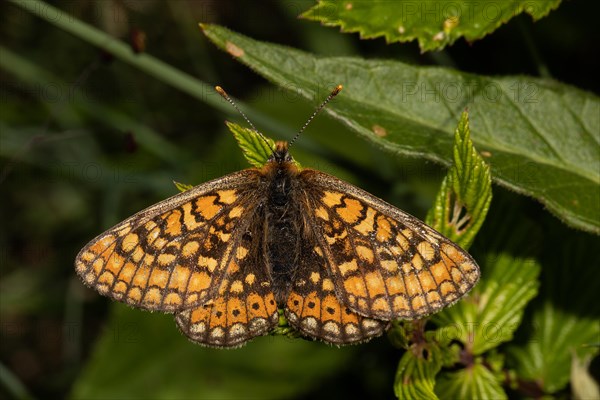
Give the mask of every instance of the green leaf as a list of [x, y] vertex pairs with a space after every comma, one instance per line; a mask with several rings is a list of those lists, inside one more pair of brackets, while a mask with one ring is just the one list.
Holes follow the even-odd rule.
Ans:
[[452, 144], [456, 118], [468, 105], [470, 112], [472, 141], [491, 166], [494, 181], [521, 193], [534, 197], [546, 205], [549, 210], [570, 225], [600, 234], [600, 172], [597, 167], [600, 163], [600, 102], [597, 96], [554, 81], [521, 76], [497, 77], [479, 76], [436, 67], [416, 67], [394, 61], [366, 60], [355, 58], [319, 57], [282, 46], [256, 41], [215, 25], [201, 25], [205, 33], [214, 43], [266, 78], [315, 102], [325, 97], [333, 86], [343, 82], [345, 89], [324, 110], [346, 124], [367, 139], [393, 152], [422, 157], [449, 165], [452, 159]]
[[455, 132], [454, 154], [454, 161], [447, 175], [443, 181], [433, 207], [428, 214], [426, 222], [441, 233], [462, 247], [468, 249], [486, 217], [492, 199], [491, 182], [491, 176], [489, 168], [475, 149], [470, 138], [468, 112], [464, 111]]
[[233, 134], [243, 152], [244, 156], [249, 163], [255, 167], [259, 168], [265, 165], [268, 159], [272, 154], [275, 147], [275, 143], [272, 139], [260, 136], [257, 132], [252, 129], [241, 126], [232, 122], [227, 122], [226, 125]]
[[428, 0], [416, 2], [407, 0], [385, 1], [320, 0], [317, 5], [305, 12], [301, 16], [329, 26], [339, 26], [345, 32], [358, 32], [364, 40], [384, 36], [387, 42], [408, 42], [417, 39], [422, 52], [442, 49], [462, 37], [470, 42], [483, 38], [514, 17], [524, 12], [530, 14], [535, 21], [545, 16], [560, 4], [561, 0], [537, 0], [533, 2], [522, 0], [504, 1], [484, 0], [479, 2], [444, 0]]
[[432, 316], [431, 320], [441, 328], [437, 331], [438, 339], [453, 339], [461, 341], [469, 353], [479, 355], [512, 339], [522, 320], [525, 307], [538, 291], [539, 283], [537, 279], [540, 272], [540, 266], [537, 260], [531, 257], [513, 256], [510, 252], [517, 252], [534, 236], [530, 230], [522, 228], [511, 232], [498, 246], [505, 250], [495, 250], [491, 244], [485, 258], [479, 260], [482, 271], [482, 279], [465, 300]]
[[597, 238], [581, 234], [569, 238], [559, 237], [554, 240], [548, 239], [548, 248], [561, 249], [551, 252], [543, 261], [541, 294], [532, 304], [527, 316], [528, 323], [519, 330], [517, 339], [507, 349], [507, 362], [512, 365], [521, 381], [530, 381], [541, 387], [545, 393], [554, 393], [564, 388], [569, 383], [573, 356], [584, 359], [598, 354], [598, 343], [600, 336], [600, 325], [597, 320], [600, 313], [597, 285], [600, 280], [600, 255], [597, 250], [598, 243]]
[[349, 362], [357, 347], [336, 348], [325, 346], [322, 343], [267, 336], [255, 339], [250, 345], [237, 349], [228, 350], [204, 348], [191, 343], [179, 333], [171, 315], [134, 310], [122, 304], [114, 303], [111, 316], [102, 335], [96, 345], [88, 363], [75, 383], [71, 395], [72, 399], [95, 399], [134, 398], [173, 399], [194, 398], [199, 399], [296, 398], [322, 384], [322, 380], [335, 373]]
[[193, 188], [194, 186], [190, 184], [186, 184], [175, 181], [173, 181], [173, 182], [176, 187], [180, 192], [184, 192]]
[[470, 367], [454, 372], [444, 372], [439, 375], [437, 381], [435, 388], [435, 392], [443, 399], [490, 399], [499, 400], [508, 398], [501, 386], [501, 382], [496, 375], [482, 364], [482, 359], [476, 359], [474, 364]]
[[438, 398], [434, 392], [435, 378], [442, 366], [442, 350], [436, 343], [427, 343], [422, 346], [416, 344], [404, 353], [399, 363], [394, 384], [394, 391], [396, 396], [400, 399], [436, 399]]
[[284, 313], [284, 309], [278, 307], [278, 311], [279, 317], [278, 326], [268, 333], [273, 336], [282, 336], [286, 337], [290, 339], [294, 339], [301, 338], [302, 334], [291, 326], [289, 324], [286, 318]]

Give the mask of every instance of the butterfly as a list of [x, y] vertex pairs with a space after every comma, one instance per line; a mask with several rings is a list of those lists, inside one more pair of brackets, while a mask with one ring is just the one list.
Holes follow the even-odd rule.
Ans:
[[[303, 336], [336, 345], [364, 342], [385, 332], [392, 320], [422, 318], [456, 302], [476, 284], [480, 274], [479, 267], [468, 253], [423, 222], [361, 189], [328, 174], [309, 168], [300, 169], [290, 155], [288, 143], [277, 142], [266, 164], [259, 168], [249, 168], [199, 185], [139, 212], [95, 238], [80, 251], [75, 260], [76, 271], [86, 285], [111, 298], [141, 309], [173, 313], [178, 327], [192, 341], [210, 347], [239, 347], [255, 337], [267, 334], [279, 325], [281, 309], [288, 324]], [[338, 86], [311, 117], [309, 121], [342, 89]], [[238, 109], [224, 91], [217, 86], [218, 91]]]

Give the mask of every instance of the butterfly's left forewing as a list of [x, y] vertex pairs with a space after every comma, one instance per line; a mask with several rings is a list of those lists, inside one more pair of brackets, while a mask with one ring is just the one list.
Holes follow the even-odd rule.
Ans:
[[136, 214], [94, 239], [79, 252], [75, 263], [77, 272], [86, 284], [102, 294], [143, 309], [173, 312], [205, 303], [215, 296], [236, 253], [236, 245], [251, 221], [247, 216], [252, 214], [256, 202], [251, 201], [259, 189], [259, 170], [248, 169], [203, 184], [165, 200]]
[[421, 318], [457, 301], [472, 288], [479, 278], [479, 268], [469, 254], [424, 223], [368, 193], [336, 178], [315, 170], [305, 169], [300, 176], [304, 186], [306, 207], [310, 210], [310, 222], [325, 258], [340, 302], [357, 313], [367, 317], [384, 320]]

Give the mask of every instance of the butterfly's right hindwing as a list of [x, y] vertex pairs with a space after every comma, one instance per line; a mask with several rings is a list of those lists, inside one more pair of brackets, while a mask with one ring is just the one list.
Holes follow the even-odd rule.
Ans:
[[364, 317], [354, 312], [342, 304], [336, 296], [334, 282], [329, 272], [326, 261], [315, 238], [309, 235], [303, 245], [303, 257], [300, 257], [298, 269], [285, 307], [285, 315], [290, 325], [306, 336], [324, 341], [333, 344], [340, 345], [360, 343], [381, 335], [388, 326], [388, 322]]

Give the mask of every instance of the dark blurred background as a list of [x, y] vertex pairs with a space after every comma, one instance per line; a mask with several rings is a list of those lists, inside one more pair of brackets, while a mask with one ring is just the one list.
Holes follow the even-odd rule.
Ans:
[[[260, 338], [240, 350], [206, 350], [185, 341], [169, 316], [147, 313], [118, 305], [83, 287], [73, 270], [74, 256], [90, 239], [135, 212], [178, 192], [171, 181], [196, 184], [248, 166], [223, 122], [228, 119], [243, 123], [234, 110], [227, 114], [181, 92], [5, 1], [0, 3], [1, 56], [26, 76], [47, 76], [52, 85], [35, 84], [9, 68], [0, 68], [0, 320], [0, 397], [75, 398], [103, 397], [212, 398], [250, 397], [265, 398], [391, 398], [393, 378], [400, 354], [384, 336], [365, 345], [339, 349], [305, 341], [274, 337]], [[384, 39], [364, 40], [296, 17], [314, 2], [159, 0], [50, 1], [68, 14], [123, 40], [212, 86], [219, 84], [240, 101], [240, 107], [254, 110], [294, 131], [301, 127], [316, 105], [280, 90], [214, 47], [199, 31], [197, 22], [216, 23], [256, 39], [282, 44], [323, 55], [339, 55], [394, 59], [417, 65], [442, 65], [480, 74], [548, 76], [598, 94], [600, 87], [597, 51], [599, 2], [568, 1], [537, 23], [522, 15], [475, 44], [461, 40], [443, 52], [421, 54], [416, 43], [386, 45]], [[326, 116], [320, 116], [295, 146], [294, 155], [303, 165], [323, 170], [364, 188], [423, 219], [446, 171], [435, 164], [385, 153]], [[170, 147], [139, 146], [140, 135], [161, 137]], [[520, 199], [520, 213], [546, 214], [538, 203]], [[264, 132], [274, 139], [290, 139], [277, 132]], [[517, 197], [495, 186], [498, 196]]]

